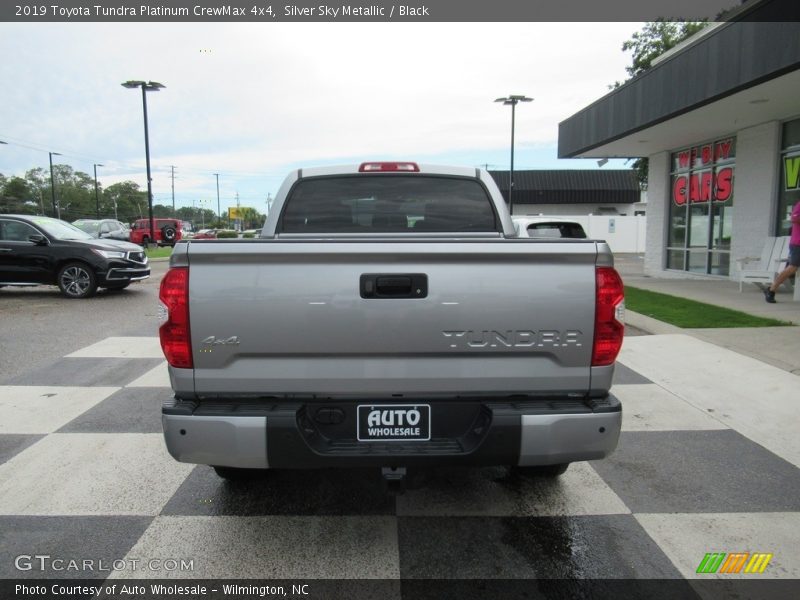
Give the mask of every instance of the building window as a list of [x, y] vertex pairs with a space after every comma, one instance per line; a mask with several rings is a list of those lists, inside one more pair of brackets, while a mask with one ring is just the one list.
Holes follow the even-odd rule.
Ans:
[[781, 175], [778, 208], [775, 230], [777, 236], [789, 236], [791, 231], [790, 215], [794, 204], [800, 200], [800, 119], [784, 123], [782, 134]]
[[734, 137], [730, 137], [673, 152], [671, 156], [671, 192], [667, 244], [667, 268], [713, 275], [728, 275], [730, 271], [730, 257], [734, 196], [734, 176], [736, 141]]

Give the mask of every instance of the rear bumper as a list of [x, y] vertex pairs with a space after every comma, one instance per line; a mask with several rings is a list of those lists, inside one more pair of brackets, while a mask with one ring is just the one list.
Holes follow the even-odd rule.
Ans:
[[[358, 442], [350, 418], [359, 402], [276, 403], [272, 400], [203, 402], [172, 400], [162, 408], [163, 430], [168, 451], [179, 462], [246, 468], [303, 468], [389, 466], [404, 467], [456, 464], [537, 466], [605, 458], [616, 449], [621, 425], [621, 404], [613, 395], [604, 398], [587, 401], [568, 399], [533, 399], [524, 401], [491, 399], [463, 401], [427, 401], [432, 407], [433, 434], [428, 441]], [[346, 416], [339, 424], [322, 423], [319, 414], [333, 406]]]

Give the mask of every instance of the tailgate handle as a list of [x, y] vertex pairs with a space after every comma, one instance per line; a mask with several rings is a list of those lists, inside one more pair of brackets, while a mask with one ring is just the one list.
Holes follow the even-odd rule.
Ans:
[[362, 298], [378, 299], [421, 298], [427, 297], [427, 274], [362, 274], [360, 278], [360, 294]]

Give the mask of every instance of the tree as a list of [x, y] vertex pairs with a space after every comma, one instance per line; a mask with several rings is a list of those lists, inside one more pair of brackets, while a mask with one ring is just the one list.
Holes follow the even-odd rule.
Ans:
[[103, 192], [103, 197], [101, 201], [101, 215], [115, 215], [115, 205], [117, 218], [121, 221], [131, 223], [138, 219], [148, 217], [147, 192], [139, 190], [139, 185], [132, 181], [125, 181], [109, 186]]
[[708, 21], [668, 21], [661, 19], [654, 22], [646, 23], [641, 32], [633, 33], [631, 39], [624, 42], [621, 49], [625, 52], [633, 51], [632, 63], [626, 70], [631, 78], [635, 77], [648, 70], [655, 59], [704, 28], [708, 25]]
[[4, 177], [0, 181], [0, 213], [23, 214], [35, 214], [40, 210], [33, 193], [25, 179], [18, 177], [11, 177], [9, 180]]
[[[625, 41], [622, 46], [623, 52], [632, 51], [632, 64], [625, 68], [630, 77], [626, 82], [640, 75], [650, 69], [653, 61], [667, 51], [693, 35], [708, 25], [708, 21], [667, 21], [662, 18], [653, 22], [646, 23], [642, 30], [633, 34], [631, 39]], [[649, 160], [645, 157], [634, 159], [631, 166], [637, 173], [640, 185], [643, 190], [647, 188]], [[624, 82], [617, 82], [609, 87], [616, 88], [622, 86]]]
[[240, 207], [239, 211], [242, 223], [242, 229], [253, 229], [263, 227], [266, 217], [266, 216], [258, 212], [255, 208], [249, 207]]

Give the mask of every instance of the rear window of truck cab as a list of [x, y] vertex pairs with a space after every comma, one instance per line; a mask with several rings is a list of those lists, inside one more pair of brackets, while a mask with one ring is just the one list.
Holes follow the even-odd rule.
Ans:
[[287, 199], [279, 231], [285, 233], [359, 233], [498, 232], [498, 222], [488, 192], [478, 180], [443, 176], [405, 175], [353, 175], [349, 176], [317, 177], [300, 180], [292, 189]]

